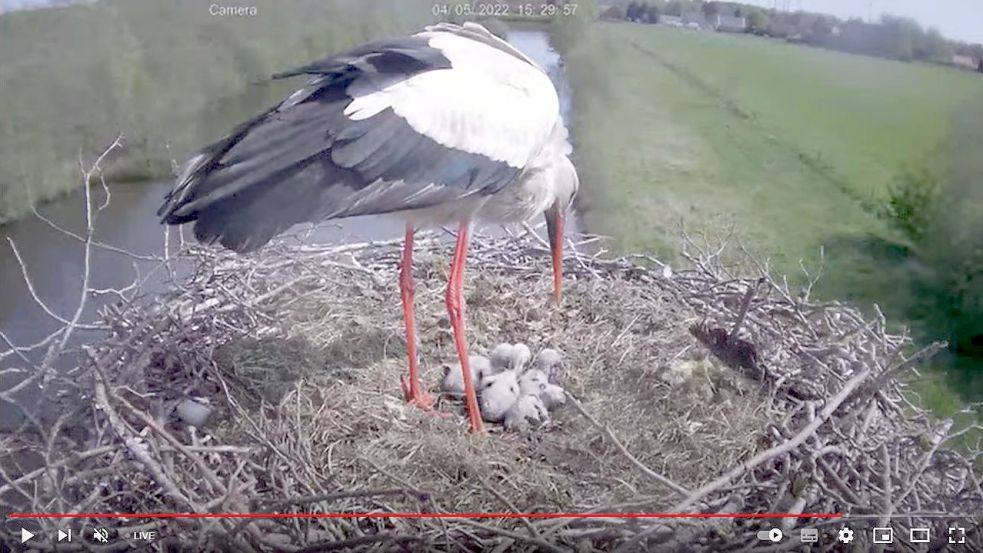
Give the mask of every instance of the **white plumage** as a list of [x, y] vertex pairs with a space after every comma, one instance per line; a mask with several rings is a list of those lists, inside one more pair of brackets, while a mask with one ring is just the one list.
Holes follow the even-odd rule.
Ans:
[[[443, 371], [444, 375], [441, 384], [441, 390], [445, 393], [452, 396], [463, 396], [465, 392], [463, 371], [460, 363], [450, 363], [443, 365]], [[488, 358], [478, 355], [471, 355], [469, 358], [469, 369], [471, 372], [473, 382], [480, 383], [485, 378], [495, 373]]]
[[390, 107], [416, 131], [433, 139], [441, 145], [503, 161], [516, 168], [523, 168], [535, 158], [559, 120], [559, 100], [554, 87], [546, 74], [534, 65], [522, 62], [503, 50], [444, 31], [435, 30], [422, 32], [414, 36], [427, 38], [429, 45], [441, 51], [450, 60], [451, 68], [425, 72], [397, 82], [361, 80], [349, 85], [348, 92], [354, 99], [344, 111], [353, 120], [366, 119]]
[[519, 397], [519, 398], [506, 414], [504, 422], [505, 427], [510, 430], [523, 430], [527, 428], [532, 424], [539, 425], [547, 423], [550, 419], [547, 407], [536, 394], [526, 394]]
[[528, 347], [522, 343], [511, 344], [507, 343], [503, 343], [496, 346], [490, 354], [490, 363], [493, 369], [497, 372], [509, 370], [520, 374], [531, 357], [531, 353]]
[[491, 422], [503, 421], [506, 415], [520, 397], [518, 381], [516, 373], [512, 371], [505, 371], [485, 377], [481, 382], [479, 399], [480, 413], [484, 420]]

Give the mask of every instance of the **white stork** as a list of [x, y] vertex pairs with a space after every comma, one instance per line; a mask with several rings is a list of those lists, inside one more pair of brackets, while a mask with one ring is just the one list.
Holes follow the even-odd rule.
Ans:
[[420, 387], [413, 307], [414, 283], [411, 272], [414, 231], [423, 225], [459, 224], [445, 301], [462, 370], [471, 430], [482, 430], [465, 338], [462, 284], [471, 221], [519, 222], [544, 212], [552, 251], [554, 294], [560, 300], [564, 217], [580, 184], [569, 156], [571, 149], [560, 114], [556, 90], [545, 72], [525, 55], [478, 24], [453, 25], [441, 22], [409, 37], [368, 43], [349, 51], [273, 77], [310, 76], [309, 83], [278, 105], [239, 126], [231, 134], [204, 149], [186, 164], [158, 213], [167, 225], [195, 221], [194, 234], [201, 243], [217, 242], [239, 253], [256, 249], [296, 223], [371, 214], [400, 213], [407, 221], [399, 280], [405, 325], [410, 376], [401, 383], [408, 403], [430, 409], [434, 400]]

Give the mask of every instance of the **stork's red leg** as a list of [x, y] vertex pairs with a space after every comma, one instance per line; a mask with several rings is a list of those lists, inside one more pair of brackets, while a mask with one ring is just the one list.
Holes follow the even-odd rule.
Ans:
[[476, 395], [475, 384], [472, 380], [472, 374], [470, 370], [464, 322], [465, 305], [463, 295], [463, 278], [469, 239], [469, 227], [468, 223], [462, 223], [459, 227], [451, 268], [446, 297], [446, 303], [457, 352], [462, 369], [467, 407], [471, 430], [477, 432], [483, 431], [483, 426]]
[[419, 377], [414, 308], [414, 302], [415, 282], [412, 275], [412, 257], [414, 237], [414, 228], [407, 223], [400, 269], [399, 280], [403, 311], [407, 352], [409, 364], [409, 379], [403, 378], [401, 382], [406, 401], [423, 409], [431, 409], [434, 402], [433, 398], [422, 390]]

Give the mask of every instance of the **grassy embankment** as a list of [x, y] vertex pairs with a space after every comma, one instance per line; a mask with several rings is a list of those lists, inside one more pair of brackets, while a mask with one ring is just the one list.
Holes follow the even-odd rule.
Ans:
[[297, 83], [262, 82], [276, 71], [302, 64], [368, 39], [397, 34], [417, 28], [431, 20], [431, 3], [415, 0], [332, 0], [256, 1], [257, 16], [210, 16], [207, 1], [101, 0], [95, 3], [60, 8], [8, 13], [0, 16], [0, 108], [4, 120], [0, 128], [0, 224], [26, 212], [32, 200], [46, 200], [76, 185], [78, 150], [91, 157], [122, 131], [128, 137], [126, 155], [114, 163], [111, 172], [115, 179], [145, 179], [170, 175], [170, 162], [279, 98]]
[[[778, 271], [800, 276], [799, 259], [813, 266], [823, 247], [828, 267], [820, 292], [826, 297], [882, 305], [891, 319], [915, 326], [923, 337], [947, 338], [954, 316], [980, 329], [971, 311], [980, 300], [978, 281], [953, 297], [955, 285], [947, 275], [946, 258], [971, 260], [965, 252], [980, 245], [968, 240], [952, 245], [945, 240], [983, 210], [979, 198], [969, 204], [957, 189], [969, 189], [983, 171], [974, 172], [967, 148], [973, 137], [983, 140], [983, 111], [970, 107], [983, 96], [983, 80], [977, 75], [929, 65], [900, 63], [809, 48], [754, 37], [695, 32], [650, 25], [599, 23], [574, 37], [559, 38], [575, 94], [574, 134], [584, 187], [580, 207], [588, 229], [612, 236], [622, 249], [650, 251], [671, 259], [676, 248], [680, 220], [691, 230], [709, 229], [716, 234], [730, 225], [754, 251], [771, 259]], [[899, 173], [931, 167], [944, 182], [961, 182], [941, 195], [952, 205], [960, 205], [962, 217], [952, 220], [945, 209], [935, 212], [932, 235], [914, 243], [882, 216]], [[926, 382], [924, 391], [937, 409], [951, 412], [958, 404], [940, 382]], [[980, 400], [981, 378], [967, 380], [965, 371], [958, 387]]]

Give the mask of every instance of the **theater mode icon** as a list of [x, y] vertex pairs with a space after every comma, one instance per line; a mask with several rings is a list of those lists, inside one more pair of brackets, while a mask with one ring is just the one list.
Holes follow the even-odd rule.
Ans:
[[909, 534], [909, 543], [930, 543], [930, 529], [926, 527], [921, 528], [911, 528]]

